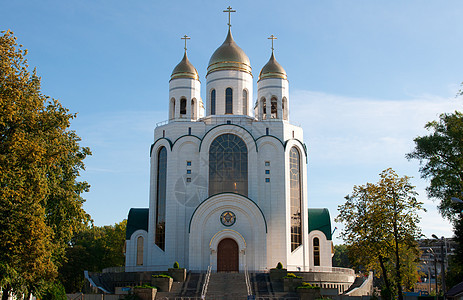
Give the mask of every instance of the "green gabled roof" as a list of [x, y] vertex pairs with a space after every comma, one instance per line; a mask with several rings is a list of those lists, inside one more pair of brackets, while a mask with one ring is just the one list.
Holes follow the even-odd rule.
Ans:
[[332, 239], [331, 230], [331, 224], [329, 210], [326, 208], [309, 208], [308, 211], [309, 234], [311, 231], [318, 230], [324, 233], [328, 241]]
[[126, 231], [126, 240], [129, 240], [134, 232], [140, 229], [144, 230], [148, 233], [148, 227], [149, 209], [147, 208], [131, 208], [129, 212], [128, 217]]

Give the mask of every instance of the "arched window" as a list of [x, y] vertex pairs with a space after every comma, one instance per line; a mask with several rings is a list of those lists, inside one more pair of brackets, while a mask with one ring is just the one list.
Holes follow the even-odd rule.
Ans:
[[186, 110], [187, 102], [185, 98], [182, 98], [180, 101], [180, 115], [184, 115], [186, 114]]
[[156, 222], [155, 243], [160, 249], [165, 250], [165, 228], [166, 206], [166, 186], [167, 164], [167, 151], [165, 147], [163, 147], [158, 151], [157, 170], [157, 186], [156, 209]]
[[233, 114], [233, 92], [231, 88], [227, 88], [226, 91], [226, 109], [225, 114]]
[[143, 258], [144, 242], [144, 238], [141, 236], [140, 235], [137, 239], [137, 248], [136, 265], [138, 266], [143, 265]]
[[170, 119], [174, 119], [175, 117], [175, 98], [172, 98], [171, 100], [170, 115]]
[[247, 196], [248, 192], [248, 154], [246, 145], [241, 138], [233, 134], [224, 134], [217, 137], [211, 144], [209, 151], [209, 195], [212, 196], [212, 195], [224, 192], [229, 192], [236, 193]]
[[192, 120], [196, 119], [195, 103], [195, 99], [192, 99], [191, 102], [191, 119], [194, 119]]
[[266, 100], [267, 99], [263, 98], [261, 100], [262, 117], [262, 119], [266, 119]]
[[282, 100], [282, 108], [283, 118], [284, 120], [288, 120], [288, 109], [287, 100], [285, 96]]
[[272, 119], [276, 119], [278, 118], [277, 109], [277, 101], [276, 97], [272, 97], [271, 100], [271, 117]]
[[242, 98], [243, 103], [242, 107], [243, 111], [242, 113], [243, 115], [247, 115], [248, 113], [248, 94], [247, 90], [243, 90], [243, 100]]
[[302, 235], [301, 212], [301, 187], [300, 164], [300, 153], [296, 147], [292, 147], [289, 154], [290, 174], [290, 200], [291, 222], [291, 251], [293, 251], [302, 244]]
[[313, 240], [313, 252], [314, 266], [320, 266], [320, 245], [319, 238], [315, 237]]
[[216, 92], [214, 88], [211, 92], [211, 113], [209, 114], [214, 115], [216, 114]]

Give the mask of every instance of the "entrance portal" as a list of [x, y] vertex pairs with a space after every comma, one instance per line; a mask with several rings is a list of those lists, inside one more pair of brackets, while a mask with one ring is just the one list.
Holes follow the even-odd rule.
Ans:
[[219, 242], [217, 250], [217, 272], [239, 272], [239, 250], [238, 245], [235, 240], [229, 238], [225, 238]]

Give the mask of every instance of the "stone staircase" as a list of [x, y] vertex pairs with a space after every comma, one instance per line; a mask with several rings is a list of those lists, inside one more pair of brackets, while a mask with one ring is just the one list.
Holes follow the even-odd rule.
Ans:
[[206, 299], [210, 299], [213, 300], [217, 299], [232, 300], [236, 300], [247, 299], [247, 290], [244, 273], [211, 273], [210, 279], [206, 295]]
[[[244, 273], [211, 273], [208, 287], [205, 299], [210, 300], [217, 300], [221, 299], [230, 300], [236, 300], [247, 299], [247, 290]], [[283, 282], [271, 282], [270, 277], [268, 273], [249, 273], [251, 287], [251, 291], [257, 300], [295, 300], [299, 299], [298, 293], [283, 292]], [[200, 300], [201, 294], [205, 279], [207, 273], [196, 273], [188, 272], [185, 282], [174, 282], [170, 292], [157, 292], [156, 299], [163, 300]]]

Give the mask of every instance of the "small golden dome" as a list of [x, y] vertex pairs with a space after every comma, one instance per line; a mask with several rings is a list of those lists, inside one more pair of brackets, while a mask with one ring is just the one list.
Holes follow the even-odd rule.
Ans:
[[267, 78], [276, 78], [287, 79], [287, 75], [285, 70], [284, 69], [276, 60], [272, 50], [272, 55], [267, 63], [262, 69], [259, 75], [259, 80]]
[[171, 75], [171, 81], [172, 79], [183, 78], [189, 78], [197, 80], [199, 80], [198, 72], [190, 62], [185, 51], [185, 52], [184, 56], [182, 60], [174, 69]]
[[224, 70], [238, 70], [246, 72], [252, 75], [251, 70], [250, 61], [248, 57], [245, 53], [236, 43], [233, 39], [230, 28], [229, 29], [228, 34], [224, 42], [213, 54], [210, 59], [207, 70], [207, 74], [206, 76], [215, 71]]

